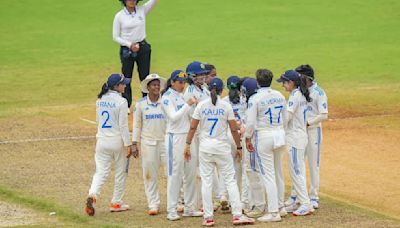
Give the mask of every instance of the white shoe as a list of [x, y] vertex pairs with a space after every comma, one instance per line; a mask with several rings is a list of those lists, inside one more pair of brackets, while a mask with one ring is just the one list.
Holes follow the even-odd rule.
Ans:
[[184, 214], [183, 212], [182, 216], [187, 217], [200, 217], [204, 215], [205, 214], [201, 211], [184, 211]]
[[261, 217], [257, 219], [258, 221], [263, 222], [280, 222], [282, 220], [280, 214], [277, 212], [273, 213], [268, 213]]
[[171, 221], [175, 221], [180, 219], [180, 216], [176, 213], [178, 212], [170, 212], [169, 214], [168, 212], [167, 219]]
[[279, 209], [279, 213], [281, 217], [284, 217], [288, 214], [285, 208], [286, 207], [282, 207]]
[[298, 196], [290, 196], [284, 203], [285, 206], [289, 206], [295, 203], [296, 203], [297, 197]]
[[305, 205], [301, 205], [297, 210], [293, 212], [293, 215], [298, 216], [304, 216], [312, 214], [315, 210], [313, 208], [311, 204], [303, 204]]
[[299, 204], [296, 203], [292, 203], [294, 204], [284, 207], [287, 213], [291, 213], [295, 211], [299, 208]]
[[319, 207], [319, 200], [317, 199], [311, 199], [310, 202], [314, 209], [318, 209]]
[[129, 205], [124, 204], [112, 203], [110, 206], [110, 212], [117, 212], [128, 211], [130, 207], [129, 206]]

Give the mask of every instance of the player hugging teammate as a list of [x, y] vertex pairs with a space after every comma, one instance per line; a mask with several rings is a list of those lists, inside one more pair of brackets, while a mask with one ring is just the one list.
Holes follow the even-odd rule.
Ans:
[[[288, 100], [279, 92], [270, 87], [274, 76], [269, 69], [260, 69], [256, 71], [256, 78], [232, 76], [227, 79], [228, 96], [221, 98], [224, 87], [223, 81], [216, 76], [216, 68], [210, 64], [194, 61], [187, 66], [186, 71], [178, 70], [173, 71], [168, 81], [156, 74], [150, 74], [141, 82], [141, 90], [148, 95], [136, 103], [133, 118], [133, 136], [131, 142], [129, 139], [127, 102], [121, 95], [129, 81], [119, 74], [114, 74], [109, 77], [98, 97], [97, 106], [97, 116], [98, 128], [95, 161], [96, 170], [86, 203], [86, 213], [92, 217], [95, 213], [95, 205], [99, 197], [100, 189], [107, 177], [113, 160], [115, 160], [116, 171], [114, 196], [111, 201], [110, 212], [125, 211], [130, 208], [122, 200], [130, 156], [141, 157], [145, 190], [150, 215], [160, 214], [160, 195], [158, 187], [158, 171], [163, 164], [166, 168], [167, 180], [167, 219], [173, 221], [182, 219], [178, 209], [182, 190], [183, 217], [203, 217], [202, 226], [213, 226], [215, 222], [214, 214], [220, 207], [222, 212], [231, 212], [233, 216], [232, 225], [254, 224], [254, 218], [261, 222], [278, 222], [289, 213], [298, 216], [311, 215], [319, 206], [319, 178], [320, 154], [322, 139], [322, 121], [326, 120], [328, 115], [328, 105], [325, 91], [316, 83], [313, 68], [309, 65], [302, 65], [293, 70], [287, 70], [277, 79], [289, 94]], [[282, 159], [286, 153], [288, 157], [289, 170], [292, 182], [292, 190], [288, 199], [284, 201], [284, 185]], [[305, 160], [308, 160], [310, 171], [310, 189], [307, 191]], [[201, 182], [197, 182], [197, 176], [201, 176]]]

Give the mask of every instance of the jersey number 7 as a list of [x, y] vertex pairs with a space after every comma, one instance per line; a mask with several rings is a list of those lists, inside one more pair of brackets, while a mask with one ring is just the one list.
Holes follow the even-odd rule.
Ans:
[[208, 121], [212, 121], [213, 123], [213, 124], [210, 131], [210, 137], [212, 135], [215, 127], [218, 121], [218, 118], [208, 118]]

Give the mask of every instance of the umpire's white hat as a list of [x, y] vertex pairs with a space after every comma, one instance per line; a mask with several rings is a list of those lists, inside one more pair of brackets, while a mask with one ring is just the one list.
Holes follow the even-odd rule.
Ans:
[[165, 86], [166, 82], [166, 80], [158, 75], [159, 74], [151, 74], [147, 76], [146, 77], [141, 83], [141, 89], [143, 93], [147, 93], [149, 92], [147, 87], [148, 83], [149, 83], [154, 80], [159, 80], [160, 82], [160, 90], [163, 90]]

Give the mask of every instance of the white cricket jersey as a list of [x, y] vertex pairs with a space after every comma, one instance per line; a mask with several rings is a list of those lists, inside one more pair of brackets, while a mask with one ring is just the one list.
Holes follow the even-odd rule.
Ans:
[[166, 133], [188, 133], [190, 126], [190, 117], [189, 113], [190, 107], [185, 101], [182, 94], [178, 92], [171, 88], [169, 88], [162, 97], [162, 106], [167, 118], [167, 128]]
[[211, 98], [199, 103], [195, 110], [192, 118], [200, 121], [198, 128], [200, 132], [200, 152], [205, 152], [215, 154], [231, 154], [231, 148], [230, 141], [228, 141], [228, 130], [230, 132], [228, 120], [235, 120], [232, 106], [227, 102], [223, 101], [222, 99], [218, 98], [216, 105], [212, 104]]
[[[206, 86], [202, 86], [202, 89], [193, 84], [190, 84], [186, 89], [184, 93], [184, 100], [187, 102], [190, 98], [194, 97], [197, 99], [198, 103], [205, 100], [210, 97], [210, 92], [204, 87]], [[192, 116], [196, 107], [197, 106], [193, 105], [192, 106], [190, 110], [190, 116]]]
[[122, 46], [130, 47], [133, 42], [138, 42], [143, 41], [146, 37], [146, 16], [153, 8], [157, 2], [157, 0], [150, 0], [142, 6], [137, 6], [134, 12], [130, 13], [125, 7], [116, 14], [114, 18], [113, 27], [113, 40], [118, 43]]
[[[311, 87], [309, 87], [310, 96], [312, 99], [312, 101], [308, 103], [307, 115], [307, 119], [309, 120], [314, 118], [318, 115], [323, 114], [328, 114], [328, 106], [327, 97], [324, 91], [321, 87], [318, 86], [316, 82], [315, 81]], [[318, 122], [314, 124], [309, 126], [309, 128], [321, 127], [321, 122]]]
[[165, 140], [166, 124], [166, 117], [163, 109], [161, 103], [161, 95], [158, 101], [154, 103], [150, 100], [148, 95], [140, 100], [136, 103], [134, 111], [133, 134], [132, 141], [136, 142], [140, 142], [140, 139], [153, 140]]
[[[244, 113], [246, 112], [247, 106], [246, 108], [246, 103], [242, 102], [237, 103], [238, 104], [234, 104], [229, 100], [229, 96], [225, 96], [222, 100], [229, 103], [232, 106], [236, 120], [242, 122], [244, 119]], [[240, 100], [242, 101], [242, 99]]]
[[278, 130], [284, 128], [284, 121], [286, 109], [286, 104], [285, 97], [279, 92], [268, 87], [262, 87], [249, 99], [248, 108], [246, 116], [246, 129], [245, 138], [251, 138], [255, 130]]
[[103, 98], [98, 99], [96, 103], [96, 119], [98, 124], [98, 128], [96, 136], [97, 138], [114, 137], [120, 136], [122, 139], [125, 147], [131, 145], [131, 142], [129, 133], [128, 122], [128, 109], [127, 100], [121, 96], [121, 94], [115, 91], [111, 90], [101, 97]]
[[288, 144], [299, 149], [305, 149], [308, 141], [307, 133], [306, 128], [307, 119], [307, 115], [306, 110], [307, 112], [308, 103], [305, 98], [302, 94], [299, 89], [294, 89], [291, 93], [288, 100], [287, 107], [287, 111], [291, 113], [292, 118], [288, 120], [288, 123], [286, 131], [286, 140]]

